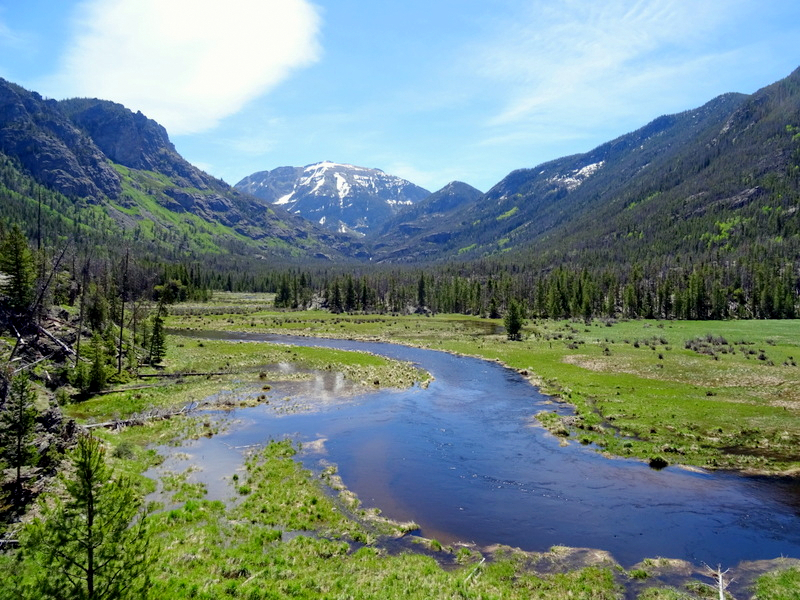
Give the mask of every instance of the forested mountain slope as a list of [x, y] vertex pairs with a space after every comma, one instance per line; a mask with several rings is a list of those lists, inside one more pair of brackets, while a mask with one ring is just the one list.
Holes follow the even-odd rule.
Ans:
[[678, 255], [702, 261], [721, 251], [725, 254], [747, 252], [756, 245], [770, 256], [790, 257], [797, 247], [798, 166], [800, 153], [800, 69], [785, 79], [750, 95], [729, 94], [718, 97], [700, 108], [659, 118], [639, 130], [620, 137], [585, 154], [561, 158], [532, 168], [515, 171], [462, 211], [449, 236], [438, 237], [439, 260], [507, 255], [546, 265], [567, 263], [584, 266], [605, 262], [665, 261]]
[[204, 173], [184, 160], [176, 151], [163, 127], [139, 113], [135, 114], [117, 103], [90, 99], [60, 101], [47, 100], [12, 83], [0, 80], [0, 193], [3, 199], [0, 217], [24, 223], [33, 238], [33, 227], [43, 219], [47, 226], [42, 235], [68, 237], [104, 252], [125, 244], [167, 260], [214, 257], [225, 263], [227, 257], [306, 259], [314, 257], [339, 260], [359, 253], [359, 243], [322, 229], [277, 207], [265, 208], [261, 202]]
[[460, 229], [464, 227], [463, 212], [481, 198], [482, 192], [463, 182], [454, 181], [420, 202], [402, 211], [386, 222], [376, 235], [377, 240], [372, 247], [375, 260], [394, 262], [418, 262], [435, 256], [440, 252], [440, 248]]

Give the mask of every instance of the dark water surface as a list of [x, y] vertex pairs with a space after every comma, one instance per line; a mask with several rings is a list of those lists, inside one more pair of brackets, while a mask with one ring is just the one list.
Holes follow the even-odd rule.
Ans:
[[[744, 560], [800, 557], [800, 484], [795, 480], [757, 478], [721, 473], [696, 473], [672, 467], [657, 472], [636, 461], [603, 458], [592, 448], [573, 443], [566, 447], [531, 422], [539, 410], [569, 410], [549, 401], [519, 375], [492, 362], [391, 344], [252, 334], [218, 333], [214, 337], [362, 350], [415, 363], [436, 377], [427, 389], [355, 391], [339, 375], [322, 373], [309, 383], [278, 384], [269, 405], [235, 411], [233, 424], [225, 434], [196, 442], [183, 450], [199, 457], [210, 486], [209, 495], [223, 498], [231, 495], [221, 475], [230, 475], [242, 460], [240, 447], [288, 436], [322, 450], [301, 457], [312, 468], [322, 459], [337, 465], [345, 484], [361, 498], [363, 505], [379, 507], [390, 519], [417, 521], [423, 535], [447, 543], [462, 541], [485, 545], [500, 543], [540, 552], [557, 545], [607, 549], [625, 566], [656, 556], [685, 559], [695, 563], [734, 565]], [[198, 337], [213, 337], [206, 331]]]

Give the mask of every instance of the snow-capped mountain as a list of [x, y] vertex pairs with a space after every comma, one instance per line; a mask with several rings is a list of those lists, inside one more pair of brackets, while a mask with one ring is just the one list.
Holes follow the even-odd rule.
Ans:
[[373, 231], [402, 209], [430, 196], [430, 192], [403, 179], [387, 174], [381, 170], [325, 161], [303, 167], [280, 167], [270, 171], [257, 172], [245, 178], [235, 185], [237, 189], [282, 207], [289, 211], [333, 230], [344, 232], [355, 232], [363, 234]]

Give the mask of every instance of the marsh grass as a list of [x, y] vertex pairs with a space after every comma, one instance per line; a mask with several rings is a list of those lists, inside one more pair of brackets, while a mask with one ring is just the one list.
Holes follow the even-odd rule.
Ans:
[[[300, 370], [340, 372], [352, 382], [370, 387], [381, 386], [404, 387], [429, 380], [429, 375], [407, 363], [389, 359], [364, 352], [351, 352], [321, 348], [311, 348], [262, 343], [188, 339], [170, 335], [170, 342], [162, 373], [213, 373], [208, 375], [188, 376], [176, 379], [166, 378], [136, 389], [122, 389], [68, 405], [64, 412], [70, 417], [89, 423], [139, 414], [151, 408], [177, 408], [206, 400], [222, 390], [234, 391], [258, 384], [261, 391], [270, 389], [265, 380], [272, 382], [308, 378], [310, 374], [296, 373], [286, 374], [269, 366], [290, 363]], [[239, 398], [239, 404], [255, 404], [267, 398]]]
[[601, 600], [618, 598], [620, 589], [610, 570], [595, 567], [541, 577], [526, 571], [526, 564], [514, 555], [500, 556], [476, 571], [473, 552], [463, 549], [452, 560], [457, 567], [443, 570], [433, 557], [409, 552], [391, 556], [372, 542], [363, 527], [343, 516], [318, 480], [293, 460], [295, 450], [290, 442], [273, 443], [248, 458], [245, 476], [252, 493], [235, 507], [227, 510], [222, 503], [190, 500], [181, 508], [157, 515], [157, 531], [162, 543], [162, 569], [155, 579], [155, 596], [161, 598], [275, 598], [292, 597], [401, 598], [421, 599], [444, 598], [539, 598], [572, 597]]
[[777, 571], [763, 576], [758, 579], [755, 586], [756, 597], [760, 600], [795, 600], [800, 598], [800, 568], [796, 567]]

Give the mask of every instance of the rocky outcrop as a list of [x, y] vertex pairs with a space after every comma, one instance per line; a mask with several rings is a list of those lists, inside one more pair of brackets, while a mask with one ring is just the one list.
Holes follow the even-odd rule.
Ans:
[[59, 109], [57, 102], [43, 99], [40, 95], [0, 79], [0, 151], [17, 159], [23, 167], [41, 183], [59, 191], [67, 196], [86, 198], [97, 201], [105, 197], [116, 198], [121, 190], [120, 177], [109, 164], [103, 153], [90, 138], [74, 125], [69, 120]]
[[59, 107], [66, 116], [86, 133], [110, 160], [129, 168], [156, 172], [182, 179], [184, 185], [204, 189], [208, 187], [208, 176], [194, 167], [179, 155], [172, 144], [164, 127], [139, 112], [134, 113], [120, 104], [96, 99], [73, 99], [59, 102]]
[[166, 195], [175, 201], [167, 206], [175, 212], [189, 212], [202, 217], [209, 221], [216, 220], [228, 226], [234, 226], [245, 218], [231, 200], [218, 194], [208, 194], [194, 193], [178, 188], [173, 188], [165, 191]]

